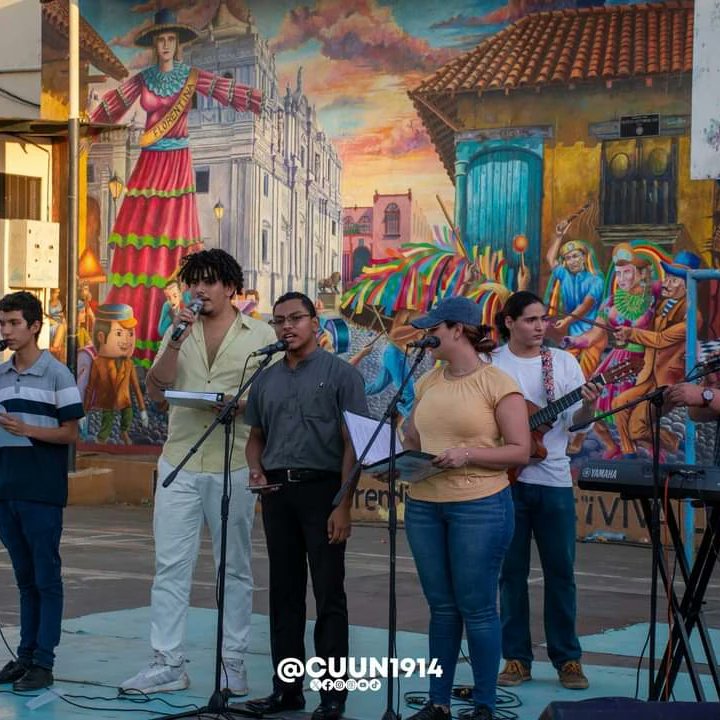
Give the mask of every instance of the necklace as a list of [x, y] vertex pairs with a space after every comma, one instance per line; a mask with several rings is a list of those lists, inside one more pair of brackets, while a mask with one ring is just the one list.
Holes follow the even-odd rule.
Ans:
[[464, 377], [473, 373], [479, 368], [483, 361], [478, 360], [477, 364], [472, 368], [468, 370], [457, 373], [453, 373], [449, 371], [449, 365], [445, 369], [445, 376], [448, 378], [457, 378]]

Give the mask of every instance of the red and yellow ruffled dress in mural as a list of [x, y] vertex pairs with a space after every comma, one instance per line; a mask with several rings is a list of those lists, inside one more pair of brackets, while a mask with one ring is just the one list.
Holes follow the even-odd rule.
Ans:
[[170, 71], [162, 72], [157, 65], [146, 69], [106, 94], [91, 115], [92, 122], [110, 123], [119, 121], [138, 98], [147, 115], [139, 159], [127, 183], [125, 196], [108, 241], [114, 250], [109, 278], [111, 288], [103, 303], [131, 305], [138, 320], [136, 362], [149, 367], [161, 339], [156, 331], [164, 299], [163, 289], [168, 278], [174, 273], [182, 256], [198, 247], [201, 236], [195, 197], [195, 184], [188, 138], [188, 114], [194, 92], [200, 93], [236, 110], [261, 113], [261, 91], [177, 62]]

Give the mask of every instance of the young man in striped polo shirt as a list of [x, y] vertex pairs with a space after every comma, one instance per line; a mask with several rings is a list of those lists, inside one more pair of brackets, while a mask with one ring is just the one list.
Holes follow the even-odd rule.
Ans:
[[77, 441], [78, 421], [84, 414], [80, 396], [72, 374], [46, 350], [40, 350], [37, 343], [43, 317], [42, 306], [36, 297], [26, 291], [7, 294], [0, 302], [0, 333], [14, 355], [0, 366], [0, 426], [3, 438], [0, 442], [0, 539], [10, 555], [20, 595], [20, 639], [16, 660], [11, 660], [0, 671], [0, 683], [12, 683], [15, 691], [37, 690], [53, 684], [54, 650], [60, 639], [63, 599], [59, 547], [62, 528], [62, 517], [68, 490], [68, 445]]

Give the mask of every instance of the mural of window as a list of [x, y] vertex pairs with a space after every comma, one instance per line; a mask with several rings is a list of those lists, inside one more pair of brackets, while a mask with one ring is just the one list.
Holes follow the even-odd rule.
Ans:
[[320, 155], [317, 153], [315, 153], [314, 162], [314, 169], [315, 179], [318, 180], [320, 179]]
[[384, 215], [385, 235], [388, 236], [400, 236], [400, 210], [396, 203], [391, 203], [386, 207]]
[[263, 263], [269, 263], [268, 254], [268, 229], [263, 229], [261, 233], [261, 255]]
[[0, 218], [41, 220], [41, 197], [42, 179], [38, 177], [0, 173]]
[[[358, 232], [364, 234], [371, 234], [371, 222], [370, 218], [368, 214], [364, 214], [359, 220], [358, 225]], [[386, 234], [399, 234], [399, 211], [398, 209], [397, 233], [390, 233], [387, 229], [387, 210], [386, 213]]]
[[195, 179], [196, 193], [200, 194], [204, 193], [205, 194], [209, 192], [209, 183], [210, 169], [207, 167], [201, 167], [195, 169]]
[[602, 157], [602, 193], [601, 197], [602, 221], [604, 225], [630, 225], [634, 224], [669, 225], [677, 223], [677, 139], [660, 137], [604, 142]]
[[333, 220], [331, 224], [331, 231], [333, 236], [335, 236], [337, 232], [337, 224], [335, 220]]
[[263, 194], [266, 198], [269, 194], [269, 178], [268, 174], [264, 174], [263, 181]]
[[305, 148], [303, 147], [301, 147], [301, 165], [304, 169], [305, 165]]

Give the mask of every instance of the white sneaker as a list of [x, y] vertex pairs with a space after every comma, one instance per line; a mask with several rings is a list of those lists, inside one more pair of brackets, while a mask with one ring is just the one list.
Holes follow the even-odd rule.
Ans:
[[120, 692], [128, 693], [134, 691], [146, 693], [157, 693], [175, 691], [187, 689], [190, 684], [189, 676], [185, 670], [185, 661], [177, 666], [168, 665], [164, 657], [161, 653], [156, 652], [150, 665], [120, 685]]
[[236, 696], [244, 696], [248, 694], [248, 688], [247, 673], [243, 659], [229, 659], [223, 659], [223, 667], [221, 671], [221, 690], [228, 690], [231, 695]]

